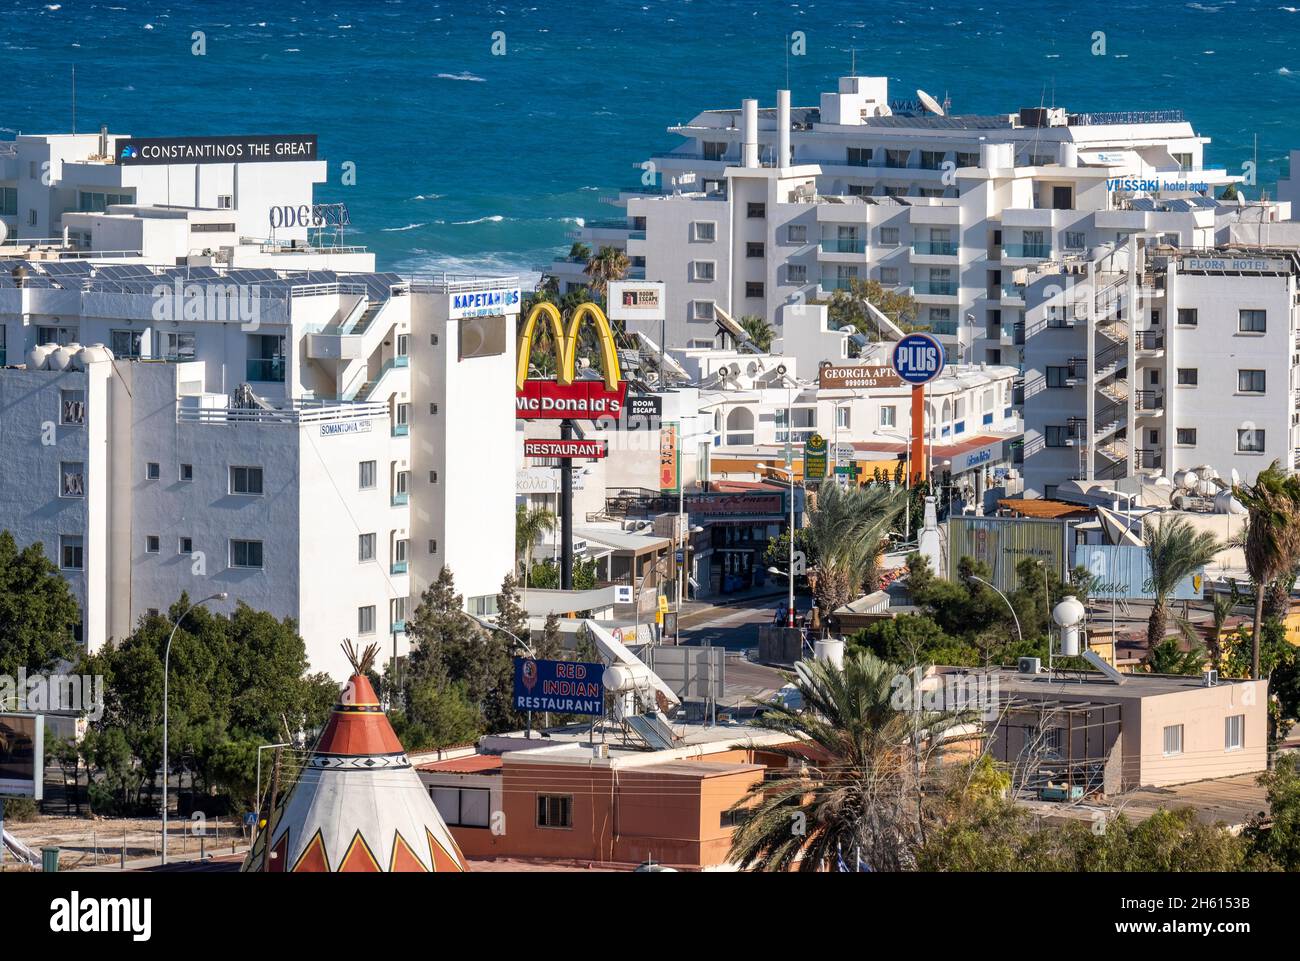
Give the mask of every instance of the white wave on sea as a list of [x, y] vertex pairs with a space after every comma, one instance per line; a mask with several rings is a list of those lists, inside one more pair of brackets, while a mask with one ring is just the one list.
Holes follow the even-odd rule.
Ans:
[[437, 74], [438, 79], [473, 82], [486, 82], [486, 78], [480, 77], [467, 71], [464, 71], [458, 74], [442, 73]]
[[421, 252], [416, 255], [399, 261], [393, 266], [394, 271], [405, 276], [422, 276], [448, 274], [463, 276], [490, 277], [514, 276], [518, 278], [521, 288], [527, 290], [534, 289], [541, 276], [536, 268], [537, 264], [546, 262], [553, 256], [553, 252], [539, 252], [534, 258], [524, 254], [497, 254], [491, 253], [460, 255]]
[[427, 226], [427, 222], [422, 222], [420, 223], [414, 223], [401, 227], [391, 227], [381, 228], [383, 232], [403, 232]]
[[496, 223], [504, 221], [506, 218], [501, 215], [491, 215], [483, 217], [468, 220], [458, 221], [452, 221], [452, 225], [472, 225], [490, 222]]

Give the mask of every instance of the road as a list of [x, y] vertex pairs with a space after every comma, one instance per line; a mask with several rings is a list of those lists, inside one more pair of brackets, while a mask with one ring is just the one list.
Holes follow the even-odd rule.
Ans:
[[758, 625], [772, 622], [776, 607], [784, 604], [784, 598], [765, 596], [751, 598], [732, 604], [718, 606], [702, 603], [692, 603], [680, 618], [681, 640], [684, 645], [696, 646], [706, 644], [723, 647], [728, 651], [725, 670], [725, 695], [719, 706], [736, 707], [747, 705], [751, 699], [767, 699], [788, 681], [782, 671], [747, 660], [743, 652], [756, 651]]

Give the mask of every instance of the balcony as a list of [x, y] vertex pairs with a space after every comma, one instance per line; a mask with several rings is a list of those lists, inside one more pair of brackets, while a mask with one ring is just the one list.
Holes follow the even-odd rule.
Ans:
[[404, 506], [408, 504], [409, 500], [409, 496], [408, 492], [397, 492], [392, 495], [391, 502], [392, 506]]
[[1028, 244], [1003, 244], [1003, 256], [1007, 258], [1032, 259], [1049, 259], [1052, 255], [1052, 248], [1050, 244], [1036, 243]]
[[1012, 285], [1002, 285], [1000, 291], [1000, 298], [1003, 303], [1017, 303], [1024, 304], [1025, 289], [1024, 285], [1010, 284]]
[[391, 431], [391, 436], [396, 437], [400, 437], [409, 436], [409, 424], [393, 424]]
[[1164, 334], [1160, 331], [1140, 331], [1136, 333], [1136, 349], [1140, 351], [1159, 351], [1164, 349]]
[[1158, 469], [1162, 468], [1162, 451], [1158, 450], [1144, 449], [1137, 450], [1137, 457], [1136, 466], [1145, 469]]
[[936, 281], [927, 280], [914, 282], [914, 292], [918, 295], [929, 295], [956, 296], [958, 291], [956, 281]]
[[825, 240], [821, 241], [820, 248], [823, 253], [859, 254], [866, 252], [866, 243], [865, 239], [843, 238]]
[[957, 256], [959, 247], [956, 242], [946, 241], [932, 242], [917, 242], [913, 243], [913, 254], [927, 256]]
[[393, 367], [401, 368], [405, 368], [409, 367], [409, 355], [401, 354], [394, 357], [392, 361]]
[[390, 566], [390, 573], [394, 575], [406, 574], [408, 571], [408, 561], [395, 561]]
[[251, 382], [268, 382], [283, 383], [285, 379], [285, 360], [282, 356], [273, 358], [251, 358], [246, 361], [246, 379]]
[[929, 330], [933, 334], [947, 336], [957, 336], [957, 321], [941, 321], [931, 323]]
[[1158, 412], [1163, 411], [1164, 401], [1163, 392], [1150, 390], [1139, 390], [1136, 394], [1136, 409], [1140, 412]]
[[847, 291], [851, 290], [851, 284], [859, 278], [823, 278], [818, 282], [821, 289], [829, 291], [834, 291], [838, 290]]

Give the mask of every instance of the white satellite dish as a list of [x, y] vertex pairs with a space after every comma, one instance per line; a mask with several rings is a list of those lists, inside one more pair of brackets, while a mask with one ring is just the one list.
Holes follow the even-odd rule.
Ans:
[[945, 116], [945, 111], [938, 101], [932, 96], [923, 90], [919, 89], [916, 92], [918, 98], [927, 110], [940, 117]]

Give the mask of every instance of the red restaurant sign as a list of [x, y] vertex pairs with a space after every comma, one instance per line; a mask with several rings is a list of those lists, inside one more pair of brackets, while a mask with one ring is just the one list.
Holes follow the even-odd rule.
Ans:
[[611, 392], [601, 380], [581, 380], [565, 386], [550, 380], [528, 379], [517, 393], [516, 412], [517, 419], [566, 419], [585, 420], [606, 417], [618, 418], [624, 407], [627, 388], [626, 381], [620, 381], [618, 388]]
[[524, 454], [529, 457], [550, 458], [571, 458], [575, 459], [602, 458], [606, 457], [606, 442], [602, 440], [572, 439], [568, 440], [556, 439], [534, 439], [524, 440]]

